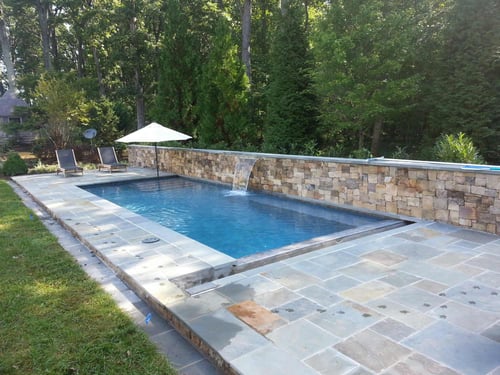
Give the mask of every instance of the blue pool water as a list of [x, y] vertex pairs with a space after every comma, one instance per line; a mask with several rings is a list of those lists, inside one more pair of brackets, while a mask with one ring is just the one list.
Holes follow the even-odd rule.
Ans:
[[222, 185], [197, 181], [179, 177], [172, 178], [134, 181], [123, 183], [91, 185], [83, 187], [85, 190], [159, 223], [166, 227], [231, 256], [237, 258], [277, 248], [383, 220], [379, 218], [302, 202], [257, 192], [244, 193], [231, 191], [228, 187]]

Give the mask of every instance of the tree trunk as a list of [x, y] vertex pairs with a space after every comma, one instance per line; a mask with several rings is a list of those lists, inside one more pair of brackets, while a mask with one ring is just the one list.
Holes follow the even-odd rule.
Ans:
[[[59, 70], [61, 67], [60, 61], [58, 53], [58, 44], [56, 32], [55, 27], [53, 24], [51, 27], [49, 22], [49, 29], [48, 27], [50, 38], [49, 37], [50, 45], [50, 49], [53, 61], [52, 65], [55, 70]], [[51, 8], [49, 6], [48, 9], [48, 19], [56, 19], [55, 15], [51, 12]]]
[[280, 5], [281, 13], [283, 16], [287, 14], [288, 10], [288, 8], [289, 0], [281, 0]]
[[5, 17], [3, 7], [4, 5], [2, 0], [0, 0], [0, 42], [3, 60], [6, 68], [7, 78], [9, 88], [8, 90], [14, 95], [16, 95], [17, 91], [15, 79], [15, 73], [13, 61], [11, 53], [10, 42], [8, 30], [7, 25], [5, 21]]
[[48, 8], [49, 4], [44, 0], [36, 0], [36, 6], [38, 14], [42, 44], [42, 49], [44, 65], [46, 70], [48, 71], [52, 70], [52, 65], [50, 55], [50, 37], [48, 23]]
[[92, 48], [95, 67], [97, 76], [99, 89], [99, 92], [101, 96], [105, 96], [105, 88], [103, 82], [103, 78], [101, 69], [100, 64], [100, 62], [97, 49], [94, 45]]
[[378, 154], [380, 144], [380, 140], [382, 132], [383, 126], [383, 122], [381, 119], [377, 119], [379, 120], [376, 120], [373, 128], [371, 145], [371, 149], [370, 151], [373, 156], [377, 156]]
[[250, 83], [252, 81], [251, 62], [250, 46], [251, 32], [251, 11], [252, 5], [251, 0], [244, 0], [242, 12], [242, 61], [245, 66], [246, 70], [246, 74]]
[[364, 147], [364, 143], [365, 133], [363, 129], [361, 129], [359, 130], [358, 143], [358, 149], [360, 150]]
[[77, 49], [77, 67], [78, 77], [82, 78], [83, 77], [85, 76], [85, 64], [84, 51], [83, 42], [80, 36], [77, 39], [78, 48]]
[[136, 99], [136, 106], [137, 128], [139, 129], [145, 126], [145, 109], [144, 92], [143, 87], [141, 81], [141, 77], [140, 72], [138, 67], [135, 67], [135, 77]]

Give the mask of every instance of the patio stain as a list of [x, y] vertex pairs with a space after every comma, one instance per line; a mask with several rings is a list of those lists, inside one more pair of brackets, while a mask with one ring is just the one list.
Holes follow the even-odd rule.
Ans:
[[279, 327], [287, 323], [278, 315], [268, 310], [252, 301], [245, 301], [233, 305], [227, 308], [231, 313], [262, 335], [266, 335]]

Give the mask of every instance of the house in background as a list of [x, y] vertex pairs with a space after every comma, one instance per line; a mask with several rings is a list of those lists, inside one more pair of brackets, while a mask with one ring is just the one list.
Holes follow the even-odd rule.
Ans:
[[8, 134], [3, 127], [4, 124], [11, 123], [22, 124], [24, 120], [22, 115], [17, 114], [16, 107], [28, 107], [28, 104], [22, 99], [18, 98], [15, 93], [8, 90], [0, 98], [0, 145], [7, 144], [8, 140], [15, 137], [19, 142], [28, 144], [32, 143], [36, 136], [34, 132], [24, 131], [20, 130], [14, 134]]

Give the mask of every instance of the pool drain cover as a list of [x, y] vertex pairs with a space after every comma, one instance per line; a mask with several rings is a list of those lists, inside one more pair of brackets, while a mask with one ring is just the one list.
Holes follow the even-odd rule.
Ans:
[[144, 243], [154, 243], [159, 241], [159, 238], [155, 237], [151, 237], [147, 238], [141, 241]]

